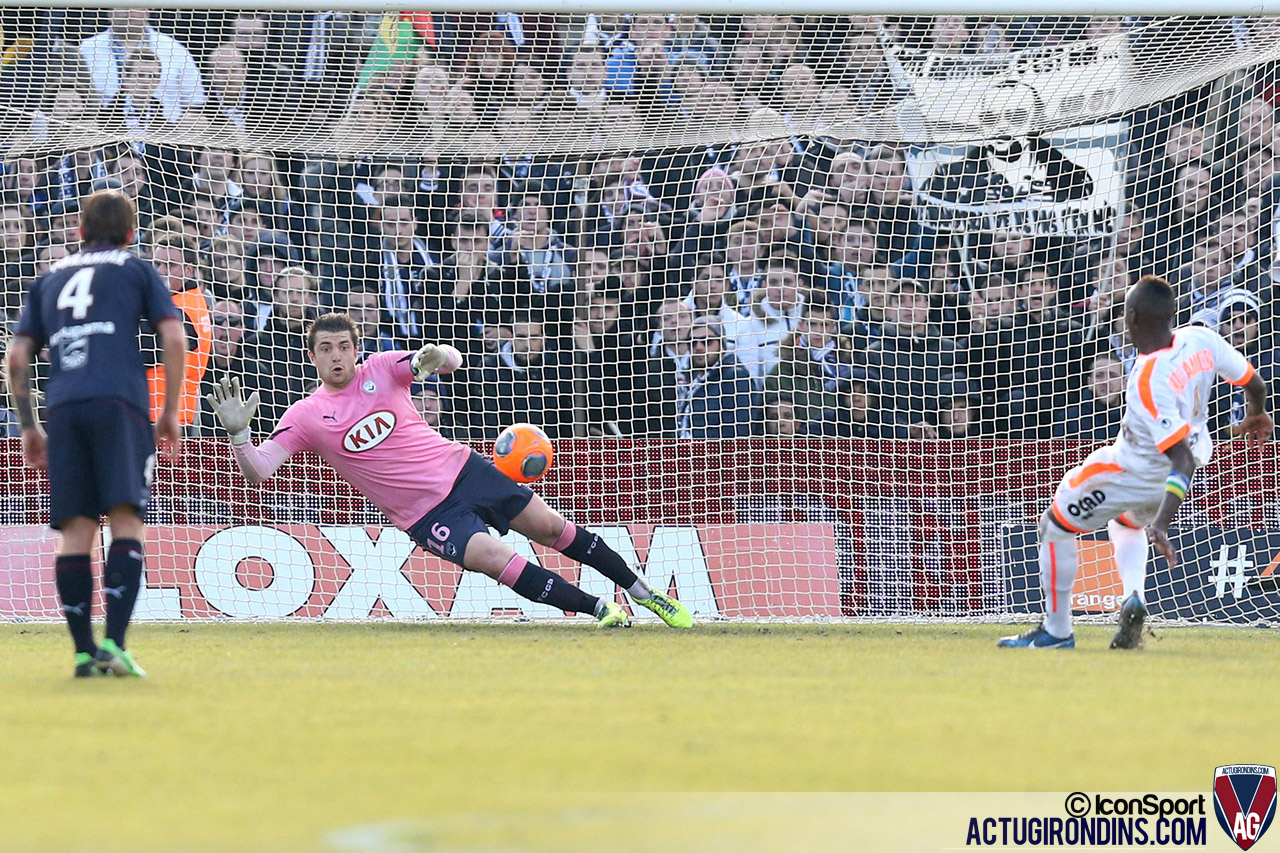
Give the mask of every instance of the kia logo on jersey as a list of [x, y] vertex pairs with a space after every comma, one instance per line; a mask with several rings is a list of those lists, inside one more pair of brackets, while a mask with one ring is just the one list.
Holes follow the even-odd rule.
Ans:
[[382, 443], [392, 432], [396, 424], [396, 416], [393, 412], [384, 410], [372, 413], [358, 421], [344, 436], [343, 445], [346, 450], [355, 453], [367, 451]]
[[1269, 827], [1275, 815], [1277, 800], [1276, 772], [1274, 767], [1257, 765], [1231, 765], [1216, 768], [1214, 780], [1214, 801], [1216, 816], [1227, 835], [1243, 850], [1248, 850], [1259, 840]]

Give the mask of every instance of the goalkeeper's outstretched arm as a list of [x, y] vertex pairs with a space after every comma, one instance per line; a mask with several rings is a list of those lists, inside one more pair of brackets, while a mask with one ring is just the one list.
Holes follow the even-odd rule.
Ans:
[[270, 478], [289, 457], [289, 451], [278, 443], [268, 440], [259, 448], [252, 443], [249, 426], [259, 404], [259, 394], [255, 391], [245, 400], [238, 379], [225, 377], [213, 385], [213, 390], [206, 398], [223, 427], [227, 430], [237, 464], [243, 475], [251, 483], [260, 483]]

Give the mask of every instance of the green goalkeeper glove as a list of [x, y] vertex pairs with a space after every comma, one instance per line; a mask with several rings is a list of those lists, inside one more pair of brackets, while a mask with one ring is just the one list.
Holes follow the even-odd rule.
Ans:
[[242, 445], [250, 440], [249, 426], [259, 405], [259, 394], [255, 391], [248, 398], [244, 399], [238, 378], [223, 377], [220, 381], [216, 382], [211, 393], [206, 398], [221, 424], [227, 431], [233, 445]]

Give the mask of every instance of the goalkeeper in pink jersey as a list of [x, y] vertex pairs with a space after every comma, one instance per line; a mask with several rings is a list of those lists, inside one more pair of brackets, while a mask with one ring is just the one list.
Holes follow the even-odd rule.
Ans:
[[453, 346], [428, 344], [415, 353], [382, 351], [359, 362], [359, 331], [347, 314], [329, 313], [313, 321], [306, 332], [309, 356], [321, 380], [321, 387], [289, 408], [267, 440], [255, 448], [248, 429], [259, 402], [256, 392], [244, 400], [237, 379], [224, 377], [207, 399], [229, 436], [239, 468], [252, 484], [269, 479], [290, 456], [303, 451], [315, 452], [421, 546], [464, 568], [488, 575], [527, 599], [565, 611], [594, 614], [600, 627], [628, 627], [629, 614], [614, 601], [593, 597], [552, 572], [523, 559], [487, 529], [513, 530], [594, 568], [626, 590], [633, 602], [654, 612], [670, 627], [691, 628], [691, 614], [678, 600], [650, 588], [601, 537], [569, 522], [526, 486], [509, 480], [488, 460], [459, 443], [445, 439], [421, 419], [410, 396], [410, 385], [431, 375], [449, 373], [461, 366], [462, 356]]

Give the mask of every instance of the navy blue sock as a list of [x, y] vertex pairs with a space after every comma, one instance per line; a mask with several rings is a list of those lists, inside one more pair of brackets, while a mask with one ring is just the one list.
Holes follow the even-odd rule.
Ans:
[[56, 584], [66, 620], [77, 652], [92, 654], [98, 649], [93, 637], [91, 618], [91, 602], [93, 590], [93, 581], [90, 557], [86, 554], [73, 555], [60, 555], [56, 558], [55, 567]]
[[125, 648], [125, 635], [140, 588], [144, 565], [142, 546], [137, 539], [115, 539], [110, 547], [103, 580], [106, 608], [106, 637], [114, 641], [121, 649]]
[[[596, 534], [567, 522], [566, 529], [552, 546], [575, 561], [591, 566], [625, 590], [630, 590], [638, 578], [618, 553]], [[571, 534], [572, 540], [564, 544]]]
[[515, 592], [532, 601], [548, 605], [563, 611], [594, 614], [600, 600], [584, 592], [558, 575], [532, 563], [528, 563], [511, 587]]

